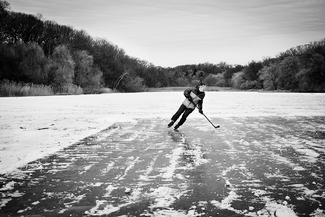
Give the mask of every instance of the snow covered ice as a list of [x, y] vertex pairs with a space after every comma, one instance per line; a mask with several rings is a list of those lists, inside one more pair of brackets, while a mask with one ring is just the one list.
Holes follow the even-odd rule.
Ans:
[[[207, 92], [203, 107], [204, 113], [221, 129], [215, 129], [197, 111], [193, 112], [177, 134], [166, 127], [172, 115], [183, 100], [182, 92], [156, 92], [154, 93], [141, 93], [94, 95], [9, 98], [0, 98], [0, 192], [2, 196], [0, 200], [0, 214], [30, 215], [43, 213], [103, 215], [122, 216], [129, 212], [150, 216], [198, 216], [213, 215], [226, 216], [230, 213], [245, 216], [298, 216], [306, 214], [313, 216], [324, 216], [325, 195], [323, 191], [324, 179], [322, 171], [325, 165], [325, 94], [317, 93]], [[55, 207], [45, 207], [46, 201], [63, 201]], [[42, 188], [44, 183], [44, 189], [30, 198], [30, 193], [35, 188]], [[72, 188], [61, 188], [60, 182]], [[18, 199], [25, 201], [24, 205], [17, 203]], [[13, 203], [17, 204], [17, 210], [12, 207]], [[51, 175], [51, 181], [44, 177]]]

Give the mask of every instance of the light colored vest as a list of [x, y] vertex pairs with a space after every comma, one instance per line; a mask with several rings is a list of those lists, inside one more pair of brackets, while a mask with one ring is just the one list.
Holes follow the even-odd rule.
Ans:
[[202, 98], [200, 98], [195, 94], [191, 91], [190, 94], [191, 97], [194, 103], [194, 104], [191, 102], [186, 98], [185, 99], [183, 102], [183, 106], [184, 105], [188, 108], [195, 109], [196, 106], [201, 99]]

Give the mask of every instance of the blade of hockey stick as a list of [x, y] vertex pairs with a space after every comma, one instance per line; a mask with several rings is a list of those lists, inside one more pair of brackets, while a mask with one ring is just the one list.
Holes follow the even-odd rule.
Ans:
[[208, 119], [206, 115], [202, 113], [202, 114], [210, 123], [215, 129], [220, 128], [220, 126], [218, 126], [220, 125], [216, 126]]

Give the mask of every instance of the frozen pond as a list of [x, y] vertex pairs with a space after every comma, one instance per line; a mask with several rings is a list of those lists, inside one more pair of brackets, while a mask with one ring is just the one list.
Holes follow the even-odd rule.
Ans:
[[[78, 216], [82, 215], [99, 216], [283, 216], [324, 216], [325, 198], [324, 188], [325, 148], [325, 131], [324, 94], [279, 94], [237, 93], [207, 93], [205, 112], [212, 122], [222, 127], [216, 130], [196, 111], [178, 132], [166, 128], [169, 118], [178, 106], [182, 97], [174, 93], [147, 93], [145, 100], [141, 94], [125, 94], [125, 98], [110, 106], [109, 102], [116, 100], [116, 95], [94, 96], [101, 99], [104, 104], [94, 101], [93, 107], [82, 113], [89, 104], [78, 101], [58, 103], [62, 98], [53, 98], [58, 107], [34, 107], [37, 112], [29, 111], [30, 115], [26, 117], [28, 105], [21, 104], [13, 106], [16, 110], [21, 109], [21, 113], [10, 113], [7, 108], [11, 105], [1, 106], [1, 114], [9, 115], [2, 120], [14, 120], [13, 124], [2, 122], [2, 130], [18, 127], [17, 123], [26, 128], [17, 130], [23, 135], [28, 132], [50, 137], [59, 134], [60, 124], [65, 124], [64, 135], [68, 138], [75, 138], [76, 124], [72, 119], [84, 117], [90, 123], [94, 115], [98, 125], [102, 126], [108, 123], [105, 114], [121, 117], [104, 129], [66, 147], [56, 151], [49, 151], [42, 157], [22, 166], [19, 170], [3, 173], [0, 177], [0, 216], [13, 215]], [[3, 151], [15, 156], [33, 155], [40, 147], [39, 143], [29, 144], [30, 149], [24, 149], [24, 144], [19, 145], [21, 153], [16, 154], [8, 151], [13, 144], [2, 133]], [[41, 127], [45, 119], [49, 124], [41, 129], [28, 129], [35, 125]], [[39, 119], [36, 113], [43, 114], [47, 112], [53, 114]], [[22, 101], [39, 100], [43, 98], [26, 98]], [[133, 106], [124, 106], [130, 103], [129, 95], [134, 101]], [[1, 160], [3, 165], [6, 158], [2, 155]], [[21, 125], [30, 119], [29, 125]], [[19, 99], [4, 99], [8, 102]], [[50, 142], [43, 139], [42, 143]]]

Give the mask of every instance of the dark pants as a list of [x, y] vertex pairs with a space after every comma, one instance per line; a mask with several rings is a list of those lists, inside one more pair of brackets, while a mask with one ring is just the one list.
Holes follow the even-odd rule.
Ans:
[[177, 125], [181, 126], [186, 120], [187, 116], [191, 113], [192, 113], [194, 109], [187, 108], [187, 107], [182, 104], [179, 108], [177, 112], [173, 115], [171, 119], [172, 119], [175, 123], [178, 118], [179, 118], [181, 114], [183, 114], [181, 118], [181, 119]]

